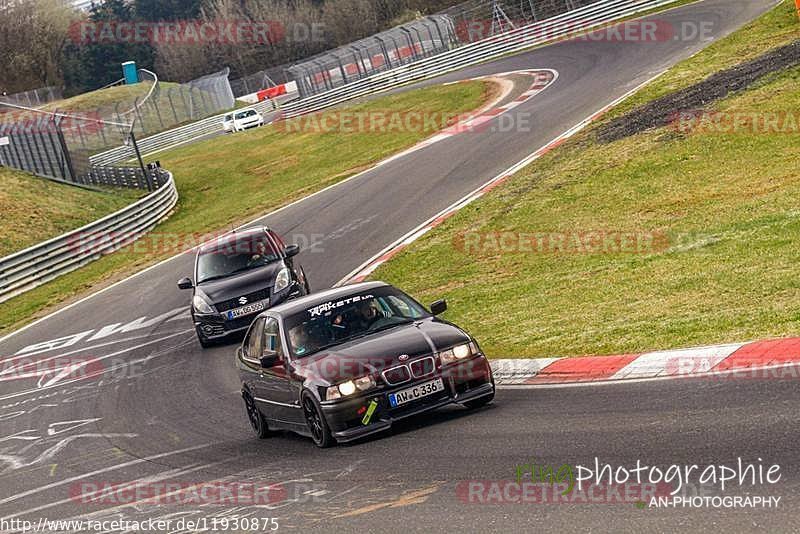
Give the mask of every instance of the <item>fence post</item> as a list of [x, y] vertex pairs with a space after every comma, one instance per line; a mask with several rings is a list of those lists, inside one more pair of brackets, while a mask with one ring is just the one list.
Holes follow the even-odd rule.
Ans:
[[142, 129], [143, 133], [147, 133], [147, 128], [145, 123], [141, 114], [141, 111], [139, 107], [139, 97], [136, 97], [134, 103], [134, 112], [138, 118], [140, 123], [142, 124]]
[[80, 181], [75, 172], [71, 156], [65, 140], [60, 122], [54, 115], [53, 120], [55, 127], [58, 140], [61, 146], [61, 149], [65, 159], [67, 170], [72, 181], [76, 182]]
[[[16, 168], [21, 169], [25, 169], [23, 159], [17, 142], [19, 139], [19, 125], [12, 125], [9, 129], [8, 134], [11, 141], [11, 145], [16, 163]], [[11, 136], [16, 136], [16, 138]]]
[[164, 122], [161, 115], [159, 107], [156, 101], [152, 100], [150, 102], [156, 113], [160, 125], [163, 130], [164, 126]]
[[376, 35], [375, 39], [379, 42], [381, 49], [383, 55], [388, 69], [393, 68], [386, 45], [385, 41]]
[[130, 135], [130, 139], [137, 158], [139, 164], [144, 176], [144, 178], [147, 184], [148, 191], [152, 192], [154, 189], [151, 177], [148, 173], [143, 161], [133, 130], [131, 127]]
[[182, 122], [178, 120], [178, 118], [177, 113], [172, 99], [172, 95], [174, 88], [170, 88], [167, 92], [168, 102], [169, 100], [170, 105], [176, 124]]

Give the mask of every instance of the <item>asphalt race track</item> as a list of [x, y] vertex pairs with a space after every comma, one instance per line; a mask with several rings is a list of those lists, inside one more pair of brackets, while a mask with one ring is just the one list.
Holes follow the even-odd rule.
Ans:
[[[0, 517], [35, 520], [77, 517], [142, 519], [241, 516], [277, 518], [280, 526], [322, 531], [520, 531], [540, 528], [587, 532], [758, 531], [797, 532], [799, 437], [796, 423], [800, 405], [796, 382], [771, 380], [659, 381], [614, 385], [500, 391], [494, 405], [473, 414], [454, 407], [396, 427], [392, 433], [352, 445], [319, 451], [310, 440], [286, 433], [262, 442], [252, 438], [243, 410], [233, 358], [234, 345], [201, 351], [188, 318], [188, 296], [176, 289], [176, 280], [191, 273], [192, 256], [173, 258], [0, 342], [0, 356], [100, 360], [102, 376], [76, 381], [53, 374], [0, 381]], [[428, 84], [522, 69], [551, 68], [560, 75], [548, 89], [511, 112], [533, 117], [532, 131], [487, 131], [459, 135], [382, 166], [259, 220], [298, 242], [316, 242], [299, 257], [315, 289], [330, 286], [400, 236], [625, 93], [676, 62], [703, 48], [708, 42], [671, 40], [653, 43], [569, 41], [454, 73]], [[613, 466], [719, 464], [734, 466], [738, 460], [781, 465], [782, 480], [775, 485], [733, 488], [731, 494], [782, 497], [778, 509], [730, 510], [680, 508], [642, 509], [630, 502], [502, 504], [473, 502], [464, 488], [472, 481], [513, 481], [517, 465], [535, 460], [540, 465], [593, 465], [594, 457]], [[208, 505], [172, 503], [161, 506], [81, 503], [74, 497], [90, 483], [163, 482], [201, 483], [214, 480], [278, 484], [284, 493], [271, 504]], [[673, 23], [709, 21], [715, 38], [726, 35], [775, 4], [770, 0], [706, 0], [652, 17]]]

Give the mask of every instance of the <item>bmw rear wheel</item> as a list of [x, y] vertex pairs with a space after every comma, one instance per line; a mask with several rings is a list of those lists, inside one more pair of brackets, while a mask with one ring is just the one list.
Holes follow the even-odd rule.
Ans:
[[266, 439], [269, 435], [269, 428], [263, 416], [256, 405], [252, 396], [246, 391], [243, 396], [247, 416], [253, 431], [259, 439]]

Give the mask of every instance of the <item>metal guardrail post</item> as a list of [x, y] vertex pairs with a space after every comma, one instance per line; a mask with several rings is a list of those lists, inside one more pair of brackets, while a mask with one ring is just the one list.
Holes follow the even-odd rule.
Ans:
[[133, 129], [131, 129], [130, 136], [130, 141], [136, 156], [136, 158], [139, 164], [139, 167], [143, 174], [146, 182], [148, 191], [153, 191], [154, 189], [152, 181], [143, 161], [136, 139]]

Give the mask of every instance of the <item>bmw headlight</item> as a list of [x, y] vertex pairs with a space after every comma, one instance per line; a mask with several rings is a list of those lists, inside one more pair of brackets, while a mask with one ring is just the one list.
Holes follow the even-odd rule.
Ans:
[[273, 291], [276, 293], [281, 291], [285, 289], [289, 286], [290, 280], [290, 272], [288, 268], [284, 267], [277, 275], [276, 277]]
[[335, 400], [353, 395], [358, 391], [361, 392], [366, 391], [376, 386], [376, 381], [371, 375], [367, 375], [351, 380], [342, 383], [337, 385], [328, 387], [326, 391], [326, 400]]
[[213, 308], [204, 298], [199, 295], [195, 295], [193, 298], [192, 303], [195, 310], [200, 313], [207, 314], [212, 314], [216, 312]]
[[440, 352], [439, 356], [443, 364], [449, 364], [477, 355], [479, 352], [478, 348], [475, 342], [471, 342], [465, 344], [457, 345], [450, 349]]

